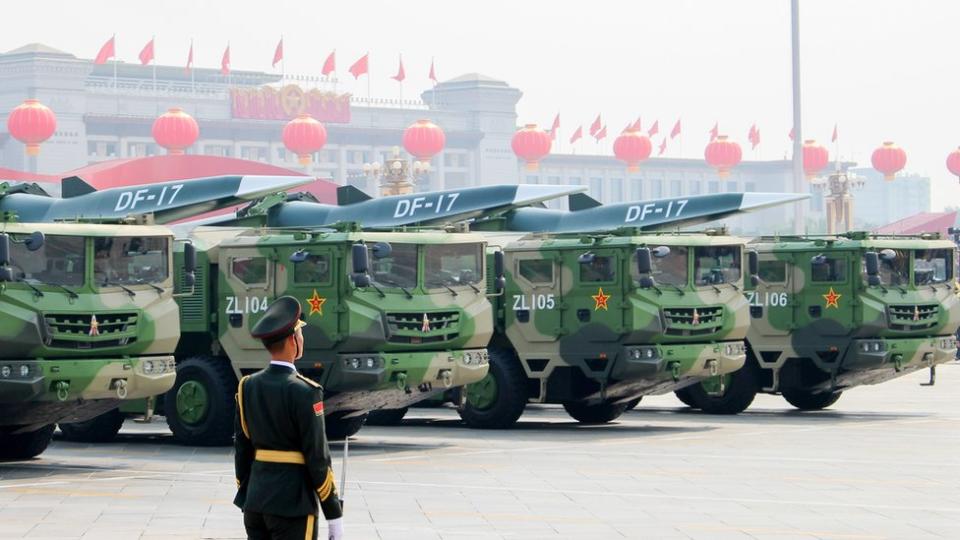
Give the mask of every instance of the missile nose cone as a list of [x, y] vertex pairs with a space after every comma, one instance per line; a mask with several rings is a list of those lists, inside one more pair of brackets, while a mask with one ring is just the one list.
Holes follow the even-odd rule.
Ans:
[[513, 203], [515, 205], [527, 205], [547, 200], [563, 197], [572, 194], [586, 191], [586, 186], [580, 186], [546, 185], [536, 184], [520, 184], [517, 188]]
[[754, 210], [809, 199], [810, 195], [806, 194], [749, 192], [743, 194], [740, 209], [742, 211]]
[[316, 180], [312, 177], [306, 176], [279, 176], [257, 175], [243, 175], [235, 196], [246, 199], [255, 199], [261, 196], [286, 190], [308, 184]]

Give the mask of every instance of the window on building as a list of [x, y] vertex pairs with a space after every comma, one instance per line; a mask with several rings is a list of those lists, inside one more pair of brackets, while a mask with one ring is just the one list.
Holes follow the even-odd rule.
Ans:
[[737, 183], [733, 181], [730, 181], [726, 183], [726, 191], [729, 192], [738, 192]]
[[689, 181], [689, 195], [699, 195], [701, 192], [701, 181], [697, 180]]
[[719, 193], [720, 186], [719, 182], [715, 181], [710, 181], [708, 184], [708, 193], [712, 194]]
[[680, 180], [672, 180], [671, 182], [670, 195], [673, 197], [678, 197], [682, 195], [682, 188]]
[[547, 177], [547, 183], [553, 185], [560, 185], [561, 183], [561, 177], [559, 176], [551, 176]]
[[628, 182], [630, 187], [630, 196], [632, 201], [638, 201], [643, 199], [643, 188], [642, 181], [640, 177], [629, 178]]
[[603, 178], [597, 177], [591, 177], [589, 183], [590, 196], [598, 200], [602, 200], [603, 196]]
[[610, 181], [610, 186], [611, 190], [610, 195], [610, 200], [613, 202], [624, 202], [624, 186], [622, 178], [611, 178]]
[[655, 180], [651, 180], [651, 192], [650, 197], [653, 199], [658, 199], [663, 197], [663, 184], [662, 180], [657, 179]]
[[568, 178], [568, 180], [569, 185], [572, 185], [577, 186], [582, 185], [582, 178], [578, 176], [572, 176]]
[[755, 182], [746, 182], [744, 185], [744, 191], [747, 192], [755, 192], [757, 191]]

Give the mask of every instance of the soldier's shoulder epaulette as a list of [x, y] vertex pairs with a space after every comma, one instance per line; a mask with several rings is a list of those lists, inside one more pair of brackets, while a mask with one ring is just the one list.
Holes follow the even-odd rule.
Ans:
[[309, 386], [323, 390], [321, 385], [315, 381], [299, 373], [298, 372], [297, 378], [308, 384]]

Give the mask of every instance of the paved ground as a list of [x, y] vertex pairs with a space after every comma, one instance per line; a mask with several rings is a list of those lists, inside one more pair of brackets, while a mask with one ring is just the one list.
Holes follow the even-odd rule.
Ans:
[[[580, 427], [557, 408], [541, 408], [527, 413], [516, 430], [480, 432], [460, 427], [452, 410], [414, 410], [403, 428], [366, 427], [351, 443], [346, 499], [347, 538], [829, 538], [833, 539], [960, 538], [960, 365], [941, 366], [937, 387], [921, 389], [926, 373], [846, 394], [830, 412], [795, 413], [780, 398], [762, 395], [747, 414], [730, 418], [707, 417], [685, 411], [671, 395], [649, 399], [612, 426]], [[172, 445], [163, 422], [141, 425], [128, 422], [118, 443], [95, 446], [58, 441], [39, 459], [23, 464], [0, 464], [0, 538], [114, 539], [243, 538], [239, 512], [230, 505], [234, 490], [230, 449], [193, 449]], [[333, 446], [338, 470], [342, 447]]]

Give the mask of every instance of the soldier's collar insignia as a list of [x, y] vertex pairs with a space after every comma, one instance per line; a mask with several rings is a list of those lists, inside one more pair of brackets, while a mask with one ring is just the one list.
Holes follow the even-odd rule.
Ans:
[[833, 290], [832, 286], [827, 294], [822, 295], [826, 302], [825, 308], [831, 308], [831, 307], [839, 309], [839, 305], [838, 301], [843, 296]]
[[322, 310], [323, 306], [326, 301], [326, 298], [319, 296], [316, 289], [314, 289], [312, 297], [308, 298], [307, 301], [309, 305], [310, 309], [308, 316], [317, 313], [323, 317], [323, 312]]
[[592, 295], [593, 300], [595, 301], [595, 305], [594, 310], [596, 311], [601, 309], [604, 310], [608, 310], [608, 301], [611, 297], [611, 295], [604, 294], [602, 287], [599, 287], [597, 295]]

